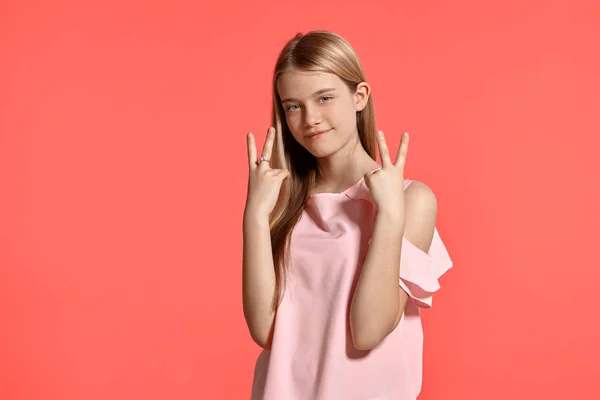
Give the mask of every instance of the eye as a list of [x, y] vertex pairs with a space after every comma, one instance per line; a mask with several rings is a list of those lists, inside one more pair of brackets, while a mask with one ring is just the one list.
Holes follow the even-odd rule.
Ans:
[[[325, 99], [331, 99], [334, 97], [330, 96], [324, 96], [320, 98], [320, 100]], [[296, 105], [292, 105], [290, 106], [286, 108], [285, 107], [285, 111], [291, 111], [291, 108], [295, 106], [298, 106]]]

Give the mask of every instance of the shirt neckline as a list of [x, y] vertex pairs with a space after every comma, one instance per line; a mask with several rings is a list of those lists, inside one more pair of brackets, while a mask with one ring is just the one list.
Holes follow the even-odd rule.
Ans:
[[[315, 197], [326, 196], [338, 196], [347, 195], [347, 193], [356, 187], [363, 183], [364, 179], [364, 174], [362, 178], [343, 191], [338, 193], [339, 192], [326, 192], [316, 193], [309, 196], [309, 198]], [[371, 173], [382, 168], [381, 166], [378, 167], [368, 172], [369, 173]]]

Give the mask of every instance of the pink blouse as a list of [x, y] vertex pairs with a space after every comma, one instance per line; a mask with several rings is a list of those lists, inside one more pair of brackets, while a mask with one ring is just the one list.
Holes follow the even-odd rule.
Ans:
[[[348, 314], [352, 292], [367, 252], [375, 221], [376, 209], [364, 178], [342, 193], [323, 193], [310, 196], [299, 222], [294, 228], [291, 239], [291, 264], [288, 270], [286, 289], [276, 315], [271, 349], [262, 351], [256, 363], [251, 400], [415, 400], [421, 389], [423, 336], [419, 307], [431, 307], [433, 293], [440, 288], [438, 278], [452, 267], [452, 262], [436, 228], [429, 252], [425, 253], [406, 239], [402, 239], [399, 285], [410, 295], [404, 313], [397, 327], [375, 349], [364, 351], [354, 348], [349, 328]], [[405, 189], [413, 180], [405, 180]]]

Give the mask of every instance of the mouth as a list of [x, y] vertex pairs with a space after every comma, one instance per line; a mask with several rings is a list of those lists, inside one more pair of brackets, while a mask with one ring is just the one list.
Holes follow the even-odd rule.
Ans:
[[326, 133], [330, 131], [332, 129], [327, 129], [329, 130], [323, 130], [311, 133], [305, 136], [308, 139], [315, 139], [322, 136]]

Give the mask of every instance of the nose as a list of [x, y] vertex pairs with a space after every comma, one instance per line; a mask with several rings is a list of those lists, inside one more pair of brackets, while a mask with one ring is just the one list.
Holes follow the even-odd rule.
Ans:
[[320, 124], [321, 122], [322, 117], [321, 116], [321, 112], [318, 107], [311, 106], [307, 106], [306, 108], [305, 106], [305, 116], [304, 114], [306, 128], [307, 127], [308, 127]]

